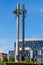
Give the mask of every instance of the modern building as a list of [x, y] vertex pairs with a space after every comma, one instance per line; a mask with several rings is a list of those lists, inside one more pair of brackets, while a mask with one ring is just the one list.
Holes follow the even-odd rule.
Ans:
[[[31, 39], [25, 39], [24, 44], [25, 52], [24, 50], [25, 54], [24, 52], [25, 60], [34, 61], [43, 62], [43, 38], [33, 38]], [[22, 56], [22, 39], [19, 39], [19, 60], [21, 60]], [[14, 43], [14, 51], [16, 48], [16, 43]]]
[[10, 50], [8, 54], [8, 60], [10, 56], [14, 57], [15, 53], [14, 54], [14, 50]]
[[3, 60], [3, 56], [6, 56], [7, 58], [7, 54], [5, 53], [0, 52], [0, 60]]
[[9, 56], [14, 56], [14, 51], [12, 50], [9, 51]]

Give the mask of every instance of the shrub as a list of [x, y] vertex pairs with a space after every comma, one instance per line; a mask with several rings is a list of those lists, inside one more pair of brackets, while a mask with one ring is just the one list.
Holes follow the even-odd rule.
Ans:
[[7, 57], [5, 56], [3, 56], [3, 62], [8, 61]]
[[9, 59], [9, 61], [14, 61], [14, 57], [12, 56], [10, 56]]
[[38, 64], [33, 63], [23, 62], [7, 62], [3, 64], [6, 65], [40, 65]]

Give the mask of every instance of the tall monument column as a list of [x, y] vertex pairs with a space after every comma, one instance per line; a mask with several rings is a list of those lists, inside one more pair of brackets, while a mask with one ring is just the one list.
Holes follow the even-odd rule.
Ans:
[[25, 52], [24, 41], [25, 35], [24, 37], [25, 33], [25, 26], [24, 28], [25, 22], [25, 14], [26, 12], [24, 4], [23, 3], [22, 10], [22, 61], [26, 60], [25, 59], [24, 52]]
[[23, 4], [22, 10], [20, 10], [20, 6], [17, 2], [17, 6], [16, 9], [12, 12], [16, 14], [16, 44], [15, 57], [15, 61], [18, 62], [19, 60], [19, 15], [22, 14], [22, 61], [24, 61], [24, 24], [25, 12], [25, 8]]
[[20, 10], [18, 2], [17, 5], [16, 10], [15, 10], [12, 12], [16, 14], [16, 45], [15, 56], [15, 61], [18, 62], [19, 60], [19, 18]]

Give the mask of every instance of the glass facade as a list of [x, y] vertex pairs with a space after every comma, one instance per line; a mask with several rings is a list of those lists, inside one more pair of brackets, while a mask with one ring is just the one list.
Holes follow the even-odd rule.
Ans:
[[[24, 47], [26, 47], [27, 49], [27, 47], [31, 48], [33, 52], [33, 56], [32, 60], [34, 61], [38, 61], [42, 62], [43, 60], [43, 49], [42, 51], [43, 44], [43, 40], [31, 40], [29, 41], [25, 41], [24, 43]], [[30, 54], [29, 50], [25, 50], [25, 58], [26, 60], [30, 60]], [[22, 48], [22, 41], [19, 41], [19, 48]], [[15, 42], [15, 46], [14, 49], [16, 47], [16, 43]], [[22, 55], [22, 51], [21, 54], [20, 56]], [[39, 51], [39, 49], [40, 49], [40, 50]], [[22, 57], [20, 57], [20, 58], [21, 58]]]
[[14, 51], [9, 51], [9, 56], [14, 56]]

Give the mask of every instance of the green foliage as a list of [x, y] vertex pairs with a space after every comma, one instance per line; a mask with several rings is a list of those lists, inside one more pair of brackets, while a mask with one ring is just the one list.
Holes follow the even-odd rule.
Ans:
[[0, 60], [0, 63], [2, 63], [2, 60]]
[[9, 59], [9, 61], [14, 61], [15, 60], [13, 56], [10, 56]]
[[3, 65], [7, 65], [7, 62], [4, 62]]
[[29, 63], [31, 62], [8, 62], [3, 65], [42, 65], [38, 63], [37, 64], [33, 62]]
[[3, 62], [8, 61], [7, 57], [5, 56], [3, 56]]

